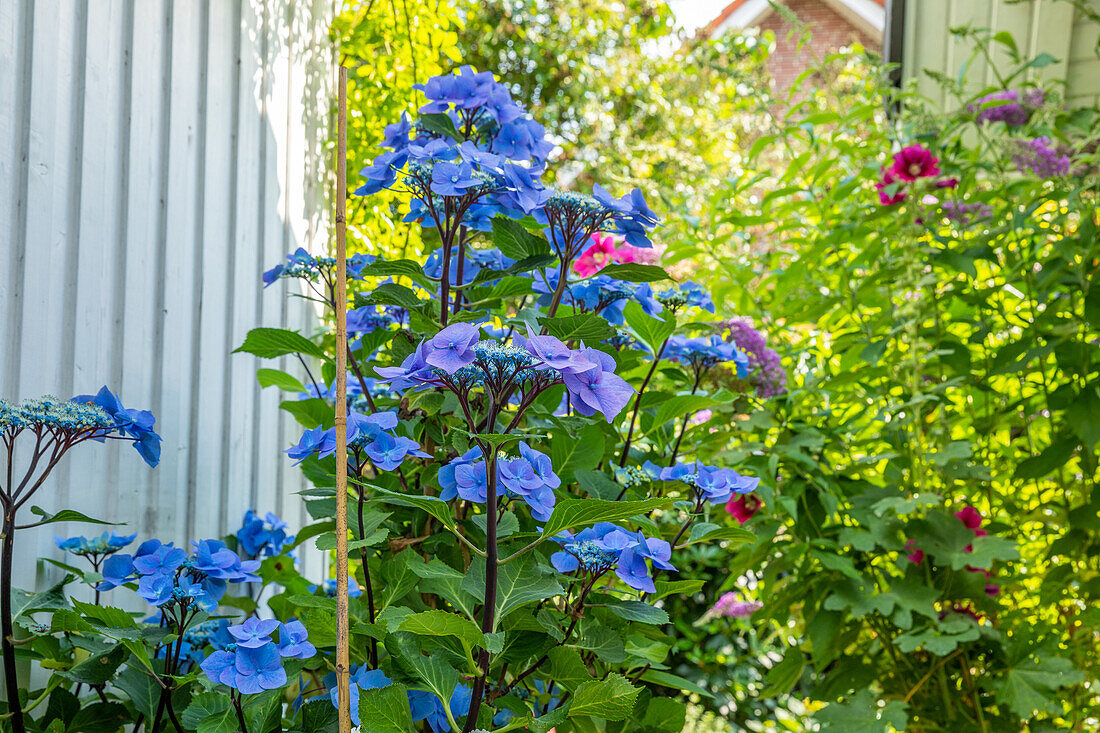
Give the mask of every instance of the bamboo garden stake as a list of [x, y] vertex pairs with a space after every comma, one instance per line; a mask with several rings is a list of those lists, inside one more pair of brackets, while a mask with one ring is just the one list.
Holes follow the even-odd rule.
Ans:
[[337, 614], [336, 635], [337, 654], [336, 665], [339, 711], [339, 733], [349, 733], [351, 726], [349, 675], [350, 671], [349, 648], [348, 543], [347, 480], [347, 414], [346, 391], [347, 387], [346, 272], [346, 97], [347, 69], [340, 65], [338, 73], [338, 117], [336, 213], [336, 369], [335, 384], [336, 472], [336, 547]]

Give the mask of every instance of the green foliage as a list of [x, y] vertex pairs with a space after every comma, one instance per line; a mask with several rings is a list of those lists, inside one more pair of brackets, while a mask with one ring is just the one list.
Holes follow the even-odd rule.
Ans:
[[[717, 699], [761, 718], [783, 717], [757, 701], [762, 688], [791, 711], [812, 700], [806, 715], [835, 731], [1081, 730], [1096, 716], [1097, 636], [1097, 458], [1100, 319], [1095, 306], [1100, 249], [1097, 233], [1097, 109], [1067, 107], [1053, 86], [1021, 127], [975, 120], [975, 99], [1006, 88], [1028, 91], [1045, 59], [1016, 54], [988, 88], [941, 78], [953, 98], [946, 112], [931, 108], [907, 91], [891, 93], [875, 63], [855, 53], [828, 57], [815, 75], [825, 88], [804, 90], [787, 108], [761, 107], [768, 125], [727, 183], [703, 208], [703, 217], [672, 224], [670, 251], [676, 258], [705, 257], [697, 275], [724, 301], [788, 342], [791, 391], [762, 414], [733, 424], [724, 442], [775, 483], [759, 490], [765, 507], [749, 526], [760, 540], [741, 547], [735, 559], [705, 557], [695, 576], [706, 580], [702, 596], [672, 598], [671, 617], [694, 615], [723, 592], [751, 583], [764, 607], [748, 621], [703, 623], [672, 668], [721, 692]], [[883, 206], [875, 188], [894, 151], [919, 142], [939, 157], [940, 179], [958, 178], [957, 188], [932, 188], [932, 178], [913, 184], [904, 203]], [[1068, 175], [1039, 175], [1015, 162], [1021, 142], [1045, 135], [1072, 161]], [[1012, 39], [961, 28], [979, 56]], [[976, 508], [989, 535], [978, 537], [953, 515], [965, 506]], [[951, 215], [954, 202], [989, 208], [966, 219]], [[769, 628], [781, 629], [789, 651], [770, 642]], [[925, 552], [919, 564], [906, 559], [916, 548]]]

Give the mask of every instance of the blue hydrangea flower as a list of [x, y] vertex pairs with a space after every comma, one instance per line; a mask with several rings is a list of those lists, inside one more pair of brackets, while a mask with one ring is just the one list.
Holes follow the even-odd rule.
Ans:
[[289, 526], [273, 513], [269, 512], [262, 518], [253, 510], [248, 510], [244, 516], [243, 523], [236, 535], [240, 547], [248, 556], [257, 557], [261, 555], [272, 556], [279, 555], [286, 544], [293, 542], [294, 536], [288, 536], [286, 530]]
[[[350, 675], [350, 703], [352, 723], [357, 726], [361, 725], [359, 715], [359, 704], [360, 690], [365, 690], [383, 688], [389, 686], [392, 682], [382, 671], [377, 669], [372, 670], [362, 665]], [[338, 689], [336, 685], [336, 673], [330, 673], [325, 680], [325, 685], [330, 689], [329, 694], [333, 706], [338, 708]]]
[[282, 666], [281, 658], [275, 644], [268, 642], [260, 646], [252, 648], [239, 646], [232, 650], [216, 651], [200, 663], [200, 667], [211, 681], [229, 686], [244, 694], [254, 694], [283, 687], [287, 681], [286, 673]]
[[[348, 580], [348, 595], [352, 598], [356, 598], [362, 596], [362, 591], [357, 584], [355, 578], [349, 575]], [[324, 586], [324, 592], [327, 597], [335, 597], [337, 589], [337, 580], [332, 578], [325, 581]], [[319, 586], [315, 585], [310, 585], [306, 587], [310, 593], [314, 593]]]
[[559, 572], [570, 573], [578, 571], [599, 576], [614, 567], [617, 576], [629, 587], [644, 592], [655, 592], [650, 566], [674, 572], [675, 568], [671, 563], [671, 546], [667, 541], [657, 538], [647, 538], [640, 532], [632, 533], [611, 523], [598, 523], [575, 535], [565, 532], [552, 539], [564, 548], [551, 556], [551, 563]]
[[71, 399], [72, 403], [94, 405], [107, 413], [113, 421], [115, 430], [132, 439], [134, 447], [150, 467], [155, 467], [159, 462], [161, 451], [161, 438], [154, 430], [155, 418], [150, 411], [125, 408], [116, 396], [104, 385], [96, 395], [79, 395]]
[[236, 640], [237, 647], [252, 648], [258, 648], [271, 641], [271, 634], [281, 626], [277, 620], [263, 620], [253, 617], [249, 617], [242, 624], [228, 627], [228, 631]]
[[674, 466], [662, 469], [660, 476], [661, 480], [670, 481], [679, 481], [693, 488], [698, 501], [708, 501], [712, 503], [725, 503], [734, 493], [745, 494], [755, 491], [761, 482], [759, 478], [743, 476], [732, 469], [705, 465], [697, 461], [689, 463], [678, 463]]
[[610, 423], [628, 403], [636, 391], [613, 371], [617, 364], [612, 356], [593, 348], [582, 349], [582, 355], [592, 365], [587, 368], [571, 368], [562, 371], [565, 387], [571, 398], [574, 411], [588, 417], [600, 411]]
[[134, 541], [136, 534], [124, 536], [117, 535], [111, 532], [105, 532], [100, 535], [91, 539], [81, 536], [64, 539], [59, 537], [54, 538], [55, 543], [58, 548], [69, 553], [88, 558], [97, 567], [104, 558], [114, 554], [126, 547]]
[[300, 621], [293, 620], [284, 624], [279, 623], [279, 641], [277, 645], [280, 655], [286, 658], [308, 659], [315, 656], [317, 650], [308, 639], [308, 633], [305, 627]]

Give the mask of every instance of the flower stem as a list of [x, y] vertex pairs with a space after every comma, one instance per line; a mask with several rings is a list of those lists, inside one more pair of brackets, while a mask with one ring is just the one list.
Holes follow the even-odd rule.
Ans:
[[[486, 462], [487, 475], [486, 506], [486, 559], [485, 588], [481, 628], [483, 633], [492, 633], [495, 626], [495, 610], [497, 595], [498, 562], [497, 519], [497, 494], [498, 470], [496, 454], [490, 445], [488, 449], [483, 446]], [[479, 651], [478, 663], [481, 673], [473, 685], [470, 707], [462, 733], [469, 733], [476, 725], [480, 708], [484, 694], [490, 665], [490, 653], [487, 648]]]
[[[640, 407], [640, 401], [655, 372], [664, 351], [668, 343], [668, 337], [662, 343], [653, 360], [649, 371], [646, 376], [636, 397], [631, 417], [630, 423], [621, 458], [619, 463], [620, 467], [624, 467], [629, 455], [629, 451], [633, 436], [634, 429]], [[619, 498], [623, 495], [621, 491]]]
[[8, 709], [13, 733], [25, 733], [25, 726], [20, 699], [16, 666], [11, 599], [12, 585], [12, 565], [15, 525], [15, 508], [10, 506], [6, 508], [3, 524], [2, 557], [0, 561], [0, 633], [2, 633], [2, 650]]
[[[368, 605], [368, 617], [371, 624], [375, 624], [375, 609], [373, 589], [368, 560], [367, 547], [360, 547], [361, 562], [363, 567], [365, 588]], [[360, 540], [365, 539], [364, 534], [365, 525], [363, 512], [365, 496], [362, 487], [357, 487], [358, 500], [357, 504], [358, 532]], [[377, 640], [371, 636], [370, 643], [370, 653], [369, 660], [372, 668], [376, 670], [378, 663], [378, 657]]]

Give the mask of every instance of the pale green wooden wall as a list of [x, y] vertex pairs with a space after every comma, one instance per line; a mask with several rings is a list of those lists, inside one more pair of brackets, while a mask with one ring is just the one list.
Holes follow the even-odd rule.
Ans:
[[[1022, 53], [1030, 57], [1045, 51], [1059, 60], [1037, 72], [1040, 78], [1066, 82], [1066, 97], [1078, 104], [1091, 102], [1100, 103], [1100, 56], [1097, 49], [1100, 27], [1066, 0], [1035, 0], [1013, 3], [1002, 0], [908, 0], [903, 68], [906, 79], [918, 78], [921, 92], [942, 104], [946, 101], [938, 85], [923, 74], [926, 68], [957, 77], [969, 61], [966, 77], [975, 89], [998, 85], [987, 61], [980, 57], [972, 59], [973, 45], [952, 35], [946, 29], [962, 25], [1011, 31]], [[1100, 0], [1087, 0], [1087, 5], [1100, 13]], [[997, 67], [1003, 70], [1009, 66], [1002, 58]]]

